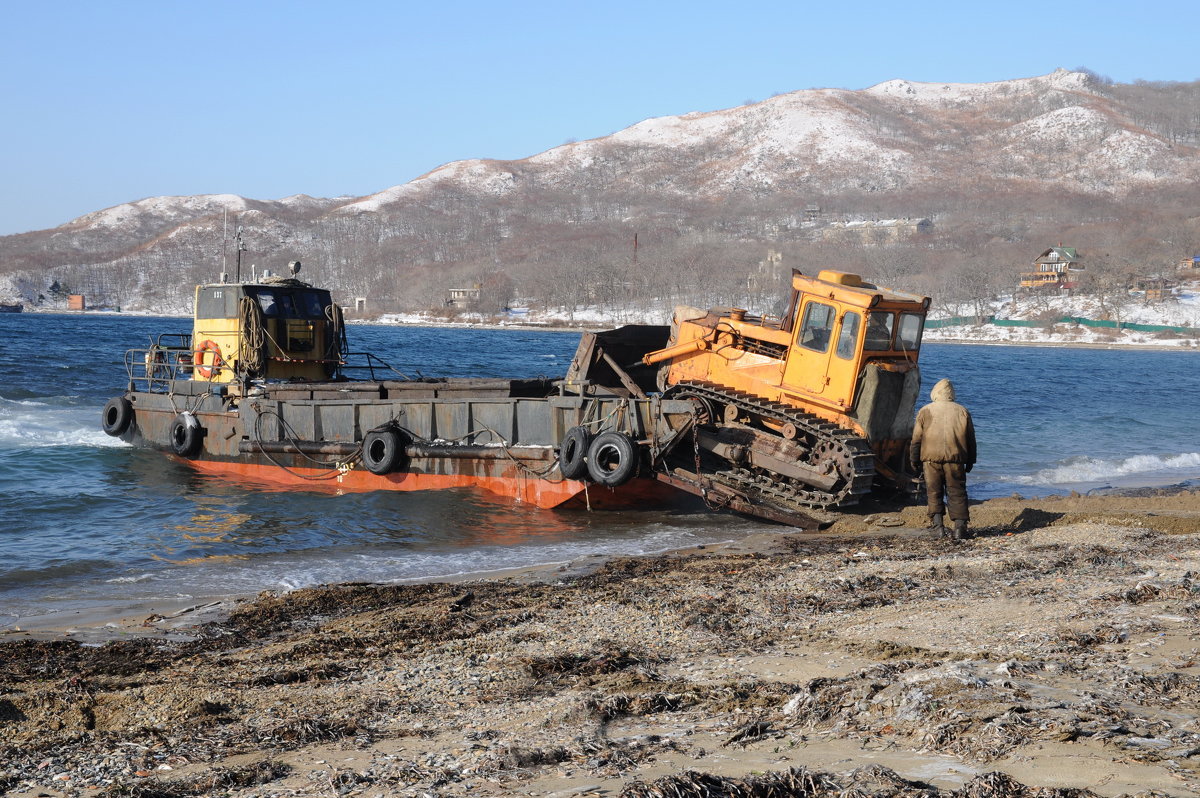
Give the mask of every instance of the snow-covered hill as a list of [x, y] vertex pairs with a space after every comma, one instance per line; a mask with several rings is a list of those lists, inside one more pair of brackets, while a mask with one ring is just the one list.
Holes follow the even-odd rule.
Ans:
[[590, 174], [602, 177], [619, 163], [618, 182], [634, 182], [661, 169], [661, 158], [646, 159], [646, 151], [659, 151], [681, 167], [658, 185], [684, 192], [720, 193], [790, 186], [821, 192], [855, 189], [879, 191], [925, 183], [956, 181], [963, 175], [956, 167], [970, 165], [972, 180], [992, 180], [997, 186], [1013, 180], [1058, 184], [1100, 192], [1125, 193], [1149, 182], [1185, 183], [1200, 178], [1200, 160], [1194, 147], [1172, 147], [1160, 135], [1133, 122], [1082, 73], [1059, 70], [1047, 76], [983, 84], [934, 84], [894, 80], [860, 91], [826, 89], [797, 91], [738, 108], [648, 119], [604, 138], [562, 145], [519, 162], [473, 160], [450, 163], [405, 186], [393, 187], [340, 209], [344, 212], [381, 209], [415, 196], [426, 186], [451, 182], [459, 189], [492, 195], [510, 192], [521, 178], [568, 187]]
[[[252, 261], [277, 269], [293, 258], [320, 265], [322, 278], [347, 295], [371, 297], [383, 310], [436, 306], [449, 285], [502, 273], [528, 297], [540, 286], [544, 305], [604, 303], [619, 289], [704, 303], [746, 287], [747, 273], [769, 250], [831, 241], [820, 229], [854, 216], [933, 218], [939, 238], [910, 254], [934, 276], [936, 256], [960, 248], [978, 249], [979, 237], [1044, 247], [1044, 233], [1080, 222], [1077, 201], [1105, 205], [1099, 218], [1120, 219], [1128, 207], [1144, 210], [1151, 192], [1176, 192], [1153, 213], [1183, 215], [1200, 183], [1200, 132], [1172, 97], [1153, 87], [1109, 85], [1085, 73], [1058, 70], [1051, 75], [985, 84], [919, 83], [895, 79], [863, 90], [821, 89], [797, 91], [735, 108], [648, 119], [608, 136], [564, 145], [516, 161], [466, 160], [446, 164], [415, 180], [360, 198], [255, 200], [228, 194], [147, 198], [88, 214], [54, 229], [0, 238], [0, 270], [24, 299], [56, 280], [130, 308], [184, 302], [189, 284], [219, 272], [224, 215], [246, 228]], [[883, 241], [863, 237], [838, 263], [870, 271], [891, 263], [861, 253]], [[636, 276], [628, 273], [628, 248], [637, 232], [643, 249]], [[803, 214], [810, 203], [826, 210], [816, 221]], [[991, 214], [996, 198], [1006, 198], [1002, 214]], [[1110, 235], [1109, 253], [1124, 245]], [[689, 286], [706, 288], [689, 298]]]

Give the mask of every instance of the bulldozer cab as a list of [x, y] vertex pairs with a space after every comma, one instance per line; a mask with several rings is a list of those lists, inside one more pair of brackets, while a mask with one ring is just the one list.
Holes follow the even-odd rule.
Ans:
[[222, 383], [243, 379], [294, 380], [326, 380], [336, 375], [344, 349], [344, 325], [339, 307], [333, 303], [327, 290], [314, 288], [293, 278], [278, 278], [259, 284], [214, 284], [198, 286], [196, 290], [193, 334], [192, 379]]
[[[703, 423], [775, 432], [788, 442], [813, 417], [864, 439], [875, 459], [869, 469], [897, 486], [905, 486], [905, 448], [911, 435], [920, 381], [918, 359], [929, 298], [886, 289], [863, 281], [858, 275], [828, 270], [811, 277], [794, 270], [789, 307], [781, 318], [757, 317], [737, 308], [677, 308], [667, 346], [643, 355], [642, 364], [659, 367], [657, 383], [666, 395], [693, 398]], [[822, 468], [835, 468], [852, 494], [862, 488], [859, 482], [868, 466], [844, 450], [840, 460], [828, 454], [843, 444], [810, 431], [805, 456]]]
[[875, 444], [905, 440], [910, 436], [915, 401], [919, 390], [918, 356], [929, 298], [886, 289], [863, 281], [858, 275], [827, 270], [814, 277], [793, 271], [790, 303], [782, 318], [755, 317], [740, 309], [677, 309], [668, 346], [643, 356], [645, 365], [662, 364], [658, 383], [664, 387], [700, 381], [794, 407], [858, 432]]
[[854, 406], [859, 397], [860, 379], [868, 365], [897, 372], [906, 372], [916, 366], [928, 302], [926, 298], [882, 289], [863, 281], [857, 275], [823, 270], [816, 278], [794, 273], [792, 304], [784, 324], [792, 327], [793, 339], [787, 355], [780, 386], [784, 393], [838, 412], [845, 412]]

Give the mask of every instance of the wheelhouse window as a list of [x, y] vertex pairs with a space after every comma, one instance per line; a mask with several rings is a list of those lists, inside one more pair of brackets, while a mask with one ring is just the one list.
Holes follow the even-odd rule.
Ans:
[[270, 317], [274, 317], [279, 315], [279, 310], [276, 298], [275, 293], [271, 291], [259, 291], [256, 298], [265, 316]]
[[302, 314], [308, 318], [323, 318], [325, 314], [321, 296], [315, 292], [310, 291], [300, 293], [296, 295], [297, 307]]
[[835, 352], [839, 358], [850, 360], [854, 358], [856, 353], [856, 344], [862, 317], [856, 312], [848, 311], [843, 317], [837, 344]]
[[903, 351], [915, 351], [919, 349], [921, 342], [923, 330], [924, 318], [921, 314], [911, 313], [902, 313], [900, 317], [900, 324], [897, 339], [897, 348]]
[[254, 294], [265, 316], [272, 317], [315, 319], [324, 318], [324, 296], [318, 291], [299, 291], [260, 289]]
[[874, 311], [869, 313], [864, 349], [874, 351], [890, 351], [894, 324], [894, 314], [886, 311]]
[[835, 319], [835, 312], [833, 307], [822, 303], [810, 302], [805, 309], [799, 338], [799, 342], [802, 347], [818, 352], [827, 352]]

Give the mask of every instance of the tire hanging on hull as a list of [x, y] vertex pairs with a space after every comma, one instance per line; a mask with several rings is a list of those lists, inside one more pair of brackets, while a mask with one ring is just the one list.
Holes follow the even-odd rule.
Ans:
[[608, 431], [600, 434], [593, 440], [588, 449], [587, 462], [588, 473], [595, 482], [610, 487], [618, 487], [626, 483], [637, 473], [640, 456], [638, 444], [631, 438], [623, 433]]
[[194, 414], [187, 412], [179, 414], [172, 423], [169, 432], [169, 441], [173, 452], [180, 457], [190, 458], [197, 454], [201, 448], [204, 431]]
[[582, 479], [589, 474], [586, 458], [592, 439], [591, 435], [585, 427], [575, 426], [568, 430], [559, 447], [559, 469], [564, 479], [577, 480]]
[[118, 437], [128, 430], [133, 420], [134, 413], [132, 404], [126, 397], [114, 397], [107, 402], [102, 411], [102, 428], [105, 433], [114, 437]]
[[407, 437], [400, 431], [392, 427], [383, 427], [368, 432], [364, 437], [361, 450], [363, 464], [372, 474], [383, 475], [403, 469], [407, 461], [406, 451]]

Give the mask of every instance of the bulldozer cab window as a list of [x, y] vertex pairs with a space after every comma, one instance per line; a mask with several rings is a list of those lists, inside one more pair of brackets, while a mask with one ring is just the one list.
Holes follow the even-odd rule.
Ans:
[[855, 358], [857, 340], [861, 319], [857, 312], [847, 311], [843, 317], [835, 353], [840, 358], [848, 360]]
[[864, 349], [874, 351], [886, 351], [891, 349], [891, 344], [894, 321], [893, 313], [885, 311], [873, 311], [869, 315]]
[[897, 340], [897, 347], [903, 351], [917, 351], [920, 346], [923, 328], [924, 316], [916, 313], [902, 313]]
[[800, 345], [808, 349], [818, 352], [827, 352], [835, 318], [834, 307], [816, 302], [811, 302], [806, 306], [799, 336]]

